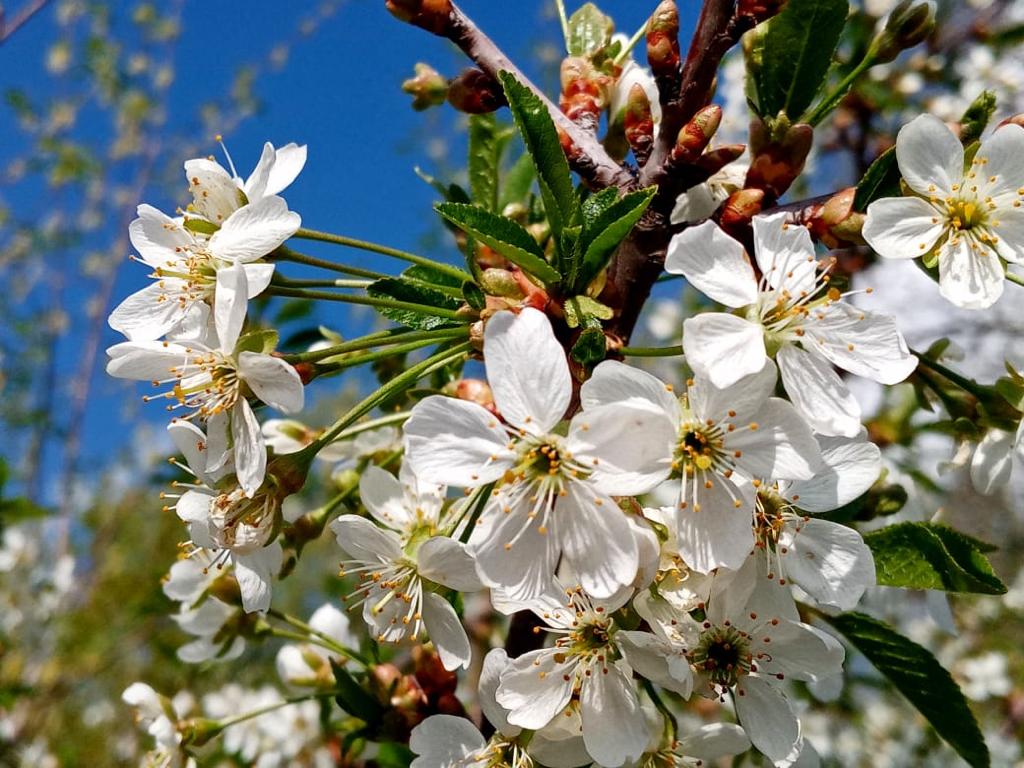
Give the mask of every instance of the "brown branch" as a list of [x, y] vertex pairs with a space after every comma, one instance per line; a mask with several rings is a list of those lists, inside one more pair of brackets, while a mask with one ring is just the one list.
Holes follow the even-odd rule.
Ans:
[[610, 157], [595, 135], [583, 129], [567, 117], [540, 89], [533, 85], [521, 70], [456, 5], [452, 2], [447, 21], [439, 34], [451, 40], [486, 73], [495, 78], [500, 71], [508, 71], [540, 98], [547, 108], [554, 123], [571, 141], [576, 151], [569, 153], [569, 160], [575, 171], [587, 182], [598, 187], [616, 186], [622, 188], [632, 187], [635, 182], [631, 173]]
[[32, 0], [22, 8], [14, 15], [9, 23], [7, 22], [3, 7], [0, 3], [0, 46], [5, 42], [37, 13], [46, 6], [49, 0]]

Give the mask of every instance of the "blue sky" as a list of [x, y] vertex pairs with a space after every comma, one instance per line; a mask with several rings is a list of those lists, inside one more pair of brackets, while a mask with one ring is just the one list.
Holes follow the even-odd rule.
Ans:
[[[240, 173], [245, 176], [257, 160], [263, 141], [307, 143], [310, 161], [296, 183], [285, 193], [291, 208], [301, 213], [304, 225], [422, 252], [425, 237], [434, 230], [433, 191], [413, 174], [414, 165], [438, 173], [429, 145], [438, 137], [449, 141], [455, 163], [462, 159], [461, 137], [436, 127], [452, 125], [452, 110], [415, 113], [398, 86], [411, 73], [415, 62], [424, 60], [450, 76], [468, 64], [447, 41], [391, 19], [381, 0], [345, 0], [336, 14], [292, 49], [286, 67], [263, 74], [254, 87], [264, 109], [224, 136]], [[299, 19], [316, 9], [318, 3], [269, 1], [204, 3], [186, 0], [177, 55], [178, 71], [170, 96], [168, 131], [203, 139], [195, 114], [197, 104], [227, 91], [238, 65], [255, 60], [292, 35]], [[464, 0], [460, 6], [533, 77], [544, 79], [534, 51], [540, 42], [560, 46], [561, 34], [552, 4], [543, 0]], [[0, 89], [19, 88], [38, 95], [49, 81], [40, 75], [48, 46], [59, 36], [53, 7], [36, 17], [0, 50]], [[101, 359], [96, 369], [83, 440], [88, 464], [101, 465], [123, 448], [123, 431], [110, 431], [122, 418], [124, 400], [141, 392], [104, 376]], [[621, 32], [632, 34], [656, 3], [621, 0], [601, 4], [616, 19]], [[115, 302], [146, 284], [145, 269], [126, 261], [119, 271]], [[75, 369], [81, 338], [74, 328], [59, 348], [60, 374], [70, 376]], [[142, 199], [170, 211], [184, 200], [184, 182], [179, 190], [148, 189]], [[0, 126], [0, 165], [25, 141], [7, 119]], [[304, 246], [303, 250], [345, 257], [387, 272], [401, 268], [352, 251], [322, 250]], [[41, 188], [38, 200], [20, 200], [18, 210], [46, 212], [47, 196]], [[346, 332], [346, 319], [333, 307], [320, 316]], [[158, 424], [165, 417], [158, 405], [136, 413]], [[84, 135], [103, 129], [86, 115], [76, 129]], [[63, 300], [77, 307], [89, 297], [71, 288]], [[441, 259], [455, 258], [454, 250], [442, 245], [426, 254]], [[135, 3], [112, 2], [115, 14], [129, 15]], [[107, 328], [103, 348], [122, 339]], [[207, 152], [220, 152], [210, 137]], [[546, 85], [553, 87], [550, 68]]]

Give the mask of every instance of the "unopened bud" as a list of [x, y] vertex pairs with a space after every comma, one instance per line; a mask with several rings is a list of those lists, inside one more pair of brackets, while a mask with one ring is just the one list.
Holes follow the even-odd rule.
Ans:
[[787, 128], [780, 138], [763, 144], [759, 141], [755, 141], [756, 132], [752, 130], [751, 135], [753, 156], [747, 178], [747, 186], [763, 189], [776, 199], [783, 194], [802, 171], [813, 142], [813, 128], [806, 124], [795, 124]]
[[559, 105], [563, 113], [575, 123], [589, 130], [596, 131], [600, 118], [600, 114], [608, 100], [611, 78], [596, 70], [590, 61], [581, 57], [568, 57], [562, 61], [560, 69], [561, 92]]
[[506, 298], [521, 299], [524, 295], [521, 286], [513, 273], [506, 269], [490, 268], [484, 270], [480, 278], [480, 285], [487, 294]]
[[178, 729], [182, 737], [181, 742], [183, 746], [201, 747], [220, 734], [225, 727], [220, 721], [204, 718], [193, 718], [180, 723]]
[[448, 87], [447, 100], [457, 110], [470, 114], [481, 114], [493, 112], [507, 104], [503, 89], [496, 80], [479, 69], [471, 68], [465, 70], [450, 82]]
[[648, 62], [653, 73], [658, 78], [673, 78], [680, 72], [679, 21], [678, 9], [674, 0], [663, 0], [657, 7], [649, 20], [646, 33], [647, 51]]
[[449, 26], [452, 9], [451, 0], [386, 0], [385, 4], [388, 11], [397, 18], [401, 20], [427, 30], [437, 35], [444, 35]]
[[737, 4], [735, 15], [739, 18], [749, 18], [754, 25], [758, 24], [778, 14], [784, 4], [784, 0], [740, 0]]
[[1018, 113], [1006, 118], [1000, 122], [998, 127], [1003, 127], [1001, 126], [1012, 124], [1024, 127], [1024, 113]]
[[644, 89], [640, 84], [635, 84], [631, 87], [628, 97], [624, 117], [624, 134], [638, 165], [643, 166], [650, 155], [653, 144], [654, 127], [650, 102]]
[[713, 150], [706, 152], [697, 159], [694, 164], [711, 175], [717, 172], [730, 163], [742, 156], [746, 149], [746, 146], [742, 144], [729, 144], [722, 145]]
[[925, 40], [931, 33], [935, 24], [935, 6], [931, 0], [903, 0], [891, 11], [880, 34], [876, 38], [872, 45], [873, 63], [884, 63], [893, 61], [901, 51], [913, 47]]
[[490, 410], [494, 411], [494, 398], [490, 387], [485, 381], [478, 379], [464, 378], [447, 384], [443, 390], [445, 394], [463, 400], [476, 403]]
[[672, 159], [673, 163], [686, 164], [691, 163], [701, 155], [712, 139], [720, 124], [722, 116], [722, 108], [717, 105], [710, 105], [699, 110], [689, 122], [683, 126], [677, 137], [676, 143], [672, 151]]
[[341, 468], [332, 473], [331, 480], [338, 493], [348, 493], [358, 486], [360, 478], [359, 472], [351, 468]]
[[[237, 581], [233, 575], [229, 573], [224, 573], [215, 579], [207, 589], [209, 595], [226, 604], [231, 605], [241, 606], [241, 598], [240, 589]], [[211, 568], [218, 568], [218, 565], [212, 565]]]
[[412, 107], [417, 111], [422, 111], [445, 102], [448, 92], [448, 83], [437, 71], [427, 64], [418, 62], [415, 66], [415, 76], [402, 82], [402, 90], [413, 96]]
[[804, 222], [814, 237], [830, 248], [852, 245], [860, 245], [864, 243], [861, 233], [865, 216], [855, 211], [853, 207], [856, 193], [856, 187], [850, 187], [837, 193], [822, 205], [817, 207], [806, 217]]
[[720, 222], [721, 227], [727, 232], [731, 234], [741, 231], [749, 225], [753, 217], [761, 212], [765, 193], [760, 189], [742, 189], [732, 194], [723, 206]]

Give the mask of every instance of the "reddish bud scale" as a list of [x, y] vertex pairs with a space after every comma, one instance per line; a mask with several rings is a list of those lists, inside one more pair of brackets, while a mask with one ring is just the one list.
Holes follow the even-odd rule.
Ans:
[[386, 0], [385, 4], [388, 11], [397, 18], [440, 36], [445, 35], [450, 25], [452, 9], [451, 0]]
[[736, 160], [744, 153], [746, 146], [742, 144], [732, 144], [728, 145], [722, 145], [711, 151], [705, 153], [698, 158], [694, 164], [701, 169], [710, 175], [716, 172], [728, 164]]
[[461, 73], [449, 83], [447, 97], [448, 102], [457, 110], [470, 114], [483, 114], [493, 112], [507, 104], [503, 90], [498, 82], [479, 69], [469, 68]]
[[654, 128], [650, 102], [642, 86], [634, 84], [629, 92], [624, 118], [624, 134], [638, 165], [643, 166], [649, 157], [653, 146]]
[[607, 97], [611, 79], [594, 69], [590, 62], [580, 57], [567, 57], [562, 63], [560, 70], [561, 92], [559, 105], [562, 112], [574, 122], [589, 131], [596, 132], [600, 119], [600, 114], [607, 103]]
[[1024, 127], [1024, 113], [1020, 113], [1013, 115], [1006, 118], [999, 123], [999, 127], [1010, 124], [1014, 124], [1019, 126]]
[[722, 113], [721, 107], [717, 105], [710, 105], [701, 109], [680, 131], [677, 137], [676, 143], [671, 153], [671, 159], [674, 164], [689, 164], [694, 162], [704, 151], [712, 139], [720, 124]]
[[765, 140], [767, 132], [758, 120], [751, 127], [751, 147], [753, 157], [747, 177], [746, 186], [764, 190], [772, 199], [776, 199], [783, 194], [802, 171], [813, 141], [813, 128], [805, 124], [792, 125], [779, 140]]
[[659, 79], [676, 77], [680, 70], [681, 59], [679, 41], [679, 21], [678, 10], [674, 0], [663, 0], [655, 10], [648, 24], [646, 36], [648, 62], [654, 75]]
[[308, 363], [296, 363], [293, 367], [304, 385], [308, 385], [316, 376], [316, 369], [314, 364]]
[[835, 194], [823, 204], [815, 206], [804, 213], [801, 220], [808, 228], [813, 236], [829, 248], [864, 244], [861, 232], [865, 216], [852, 208], [857, 188], [850, 187]]
[[736, 9], [736, 16], [742, 18], [748, 18], [756, 25], [778, 14], [784, 4], [784, 0], [739, 0]]
[[723, 206], [719, 221], [721, 228], [728, 233], [741, 239], [750, 224], [753, 217], [762, 211], [765, 195], [764, 191], [759, 189], [742, 189], [732, 194]]

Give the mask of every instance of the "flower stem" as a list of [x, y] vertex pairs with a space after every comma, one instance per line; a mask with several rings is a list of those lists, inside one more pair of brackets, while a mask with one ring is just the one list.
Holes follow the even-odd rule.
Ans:
[[270, 608], [268, 615], [286, 623], [311, 636], [302, 641], [311, 641], [365, 666], [369, 663], [362, 655], [342, 645], [332, 637], [316, 629], [294, 616]]
[[621, 65], [629, 56], [634, 48], [645, 35], [649, 21], [649, 18], [641, 25], [613, 61], [614, 64]]
[[929, 358], [923, 354], [911, 349], [910, 352], [918, 357], [919, 364], [924, 366], [939, 374], [965, 391], [981, 399], [985, 399], [988, 395], [978, 383], [965, 377], [942, 364]]
[[385, 346], [426, 339], [441, 340], [467, 335], [468, 331], [465, 327], [426, 331], [398, 331], [394, 329], [375, 333], [325, 348], [302, 353], [283, 355], [282, 359], [291, 364], [307, 362], [315, 362], [337, 355], [374, 347]]
[[836, 86], [801, 122], [805, 122], [813, 127], [818, 125], [822, 120], [836, 108], [857, 79], [875, 63], [874, 53], [870, 50], [865, 56]]
[[385, 274], [357, 267], [352, 267], [327, 260], [309, 256], [302, 254], [282, 245], [273, 254], [274, 260], [291, 262], [303, 264], [341, 273], [375, 280], [390, 276]]
[[643, 682], [644, 689], [654, 704], [656, 708], [662, 715], [665, 721], [665, 725], [670, 734], [670, 743], [676, 743], [678, 732], [678, 723], [675, 716], [661, 698], [651, 682], [645, 679]]
[[568, 20], [564, 0], [555, 0], [555, 3], [557, 10], [567, 53], [569, 51], [569, 33]]
[[467, 322], [467, 317], [455, 310], [447, 309], [386, 298], [352, 295], [334, 292], [291, 288], [271, 286], [266, 293], [270, 295], [332, 301], [378, 307], [384, 307], [414, 312], [420, 314]]
[[370, 242], [344, 236], [304, 228], [300, 228], [293, 236], [303, 239], [325, 242], [359, 249], [392, 257], [438, 271], [461, 281], [472, 280], [472, 276], [457, 267], [404, 251]]
[[[482, 487], [477, 491], [478, 495], [473, 504], [468, 521], [459, 538], [460, 542], [467, 543], [470, 537], [478, 519], [484, 510], [496, 483], [492, 482]], [[456, 526], [462, 522], [461, 517]]]
[[365, 289], [375, 282], [369, 279], [354, 279], [350, 280], [342, 279], [291, 279], [281, 275], [275, 275], [271, 285], [299, 288], [331, 287]]
[[390, 357], [404, 354], [437, 343], [436, 339], [431, 338], [423, 340], [414, 341], [404, 344], [387, 347], [377, 351], [351, 357], [335, 362], [325, 363], [317, 366], [317, 375], [322, 375], [332, 373]]
[[1007, 280], [1018, 285], [1024, 286], [1024, 276], [1019, 275], [1008, 270], [1007, 269], [1006, 276]]
[[410, 386], [421, 378], [465, 357], [472, 349], [471, 343], [467, 341], [449, 349], [441, 351], [423, 361], [412, 366], [382, 386], [376, 391], [354, 406], [314, 441], [300, 452], [304, 458], [310, 459], [325, 446], [335, 440], [361, 417], [383, 402]]
[[643, 357], [666, 357], [679, 356], [683, 355], [683, 350], [681, 345], [666, 347], [622, 347], [617, 351], [624, 356]]

